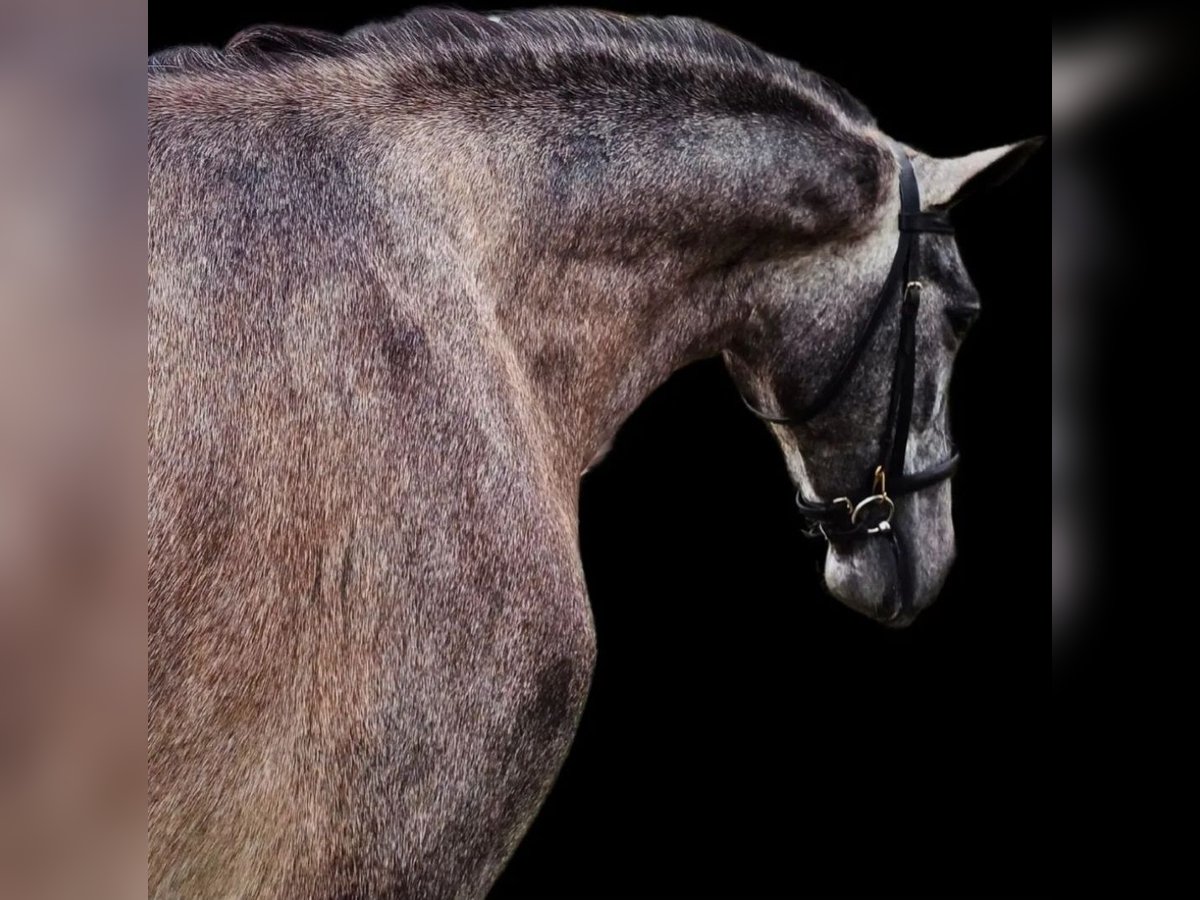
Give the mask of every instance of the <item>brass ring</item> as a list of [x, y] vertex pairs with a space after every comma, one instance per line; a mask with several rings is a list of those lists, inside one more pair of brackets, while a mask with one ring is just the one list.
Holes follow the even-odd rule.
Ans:
[[868, 497], [859, 502], [854, 508], [851, 514], [851, 525], [858, 525], [863, 512], [873, 505], [886, 505], [886, 517], [876, 525], [866, 530], [869, 535], [890, 530], [890, 522], [895, 510], [894, 502], [885, 494], [877, 494]]

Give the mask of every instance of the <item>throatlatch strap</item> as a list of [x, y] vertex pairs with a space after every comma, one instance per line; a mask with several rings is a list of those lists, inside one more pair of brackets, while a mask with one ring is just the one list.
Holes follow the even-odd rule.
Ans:
[[844, 355], [833, 378], [827, 382], [814, 399], [797, 414], [785, 421], [789, 424], [798, 424], [808, 421], [824, 410], [840, 392], [851, 376], [871, 339], [878, 330], [888, 306], [888, 301], [902, 287], [914, 232], [900, 231], [898, 249], [878, 299], [867, 321], [861, 329], [848, 353]]
[[913, 166], [902, 149], [897, 146], [896, 153], [900, 166], [899, 180], [901, 209], [898, 242], [891, 266], [869, 316], [851, 346], [841, 359], [833, 377], [823, 385], [811, 402], [798, 412], [787, 416], [777, 416], [764, 413], [753, 405], [742, 395], [743, 404], [760, 419], [772, 424], [785, 425], [801, 424], [813, 418], [825, 409], [841, 391], [849, 379], [882, 321], [890, 300], [903, 291], [915, 268], [916, 235], [923, 231], [952, 233], [953, 228], [945, 212], [921, 212], [919, 190]]

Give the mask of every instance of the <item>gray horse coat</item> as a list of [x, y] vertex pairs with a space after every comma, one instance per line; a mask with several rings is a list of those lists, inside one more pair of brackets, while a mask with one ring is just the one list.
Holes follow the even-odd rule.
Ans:
[[[634, 408], [676, 368], [721, 353], [741, 386], [770, 409], [799, 404], [831, 373], [883, 278], [896, 245], [897, 161], [865, 109], [830, 82], [698, 21], [555, 11], [486, 18], [461, 12], [423, 11], [342, 37], [266, 28], [243, 33], [223, 51], [187, 47], [151, 59], [149, 85], [149, 706], [150, 896], [159, 897], [483, 897], [528, 826], [567, 752], [588, 688], [596, 645], [576, 539], [578, 479]], [[871, 463], [888, 393], [888, 366], [862, 366], [834, 407], [803, 428], [774, 428], [793, 477], [810, 496], [829, 497]], [[922, 250], [935, 277], [918, 326], [918, 384], [909, 460], [914, 467], [941, 457], [949, 444], [944, 394], [963, 319], [976, 301], [950, 236], [936, 236]], [[933, 600], [954, 554], [948, 484], [903, 500], [896, 513], [911, 534], [918, 607]], [[912, 153], [927, 208], [1010, 170], [1030, 148], [1019, 144], [945, 161]], [[825, 580], [840, 600], [874, 615], [892, 576], [886, 558], [869, 546], [829, 552]], [[895, 341], [890, 320], [878, 340]]]

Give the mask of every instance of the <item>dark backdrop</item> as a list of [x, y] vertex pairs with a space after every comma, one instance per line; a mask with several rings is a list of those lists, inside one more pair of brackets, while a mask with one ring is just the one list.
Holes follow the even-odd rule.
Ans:
[[[953, 490], [960, 558], [939, 602], [906, 632], [888, 631], [837, 605], [819, 585], [820, 546], [802, 539], [781, 457], [764, 427], [743, 409], [719, 361], [703, 362], [677, 374], [629, 419], [607, 460], [582, 483], [582, 549], [598, 632], [599, 656], [592, 692], [574, 748], [550, 797], [491, 897], [726, 897], [882, 893], [1031, 893], [1047, 887], [1049, 804], [1047, 741], [1050, 706], [1049, 559], [1046, 537], [1049, 311], [1049, 158], [1044, 153], [1008, 185], [956, 212], [961, 250], [986, 308], [963, 349], [953, 386], [954, 428], [964, 461]], [[1045, 23], [1010, 6], [959, 18], [918, 8], [829, 3], [823, 10], [658, 4], [649, 7], [610, 2], [609, 9], [697, 14], [841, 82], [872, 109], [885, 131], [932, 154], [952, 155], [1049, 131]], [[150, 51], [181, 43], [222, 43], [243, 26], [276, 21], [339, 31], [403, 11], [403, 6], [342, 1], [308, 13], [291, 3], [240, 3], [234, 11], [151, 3]]]

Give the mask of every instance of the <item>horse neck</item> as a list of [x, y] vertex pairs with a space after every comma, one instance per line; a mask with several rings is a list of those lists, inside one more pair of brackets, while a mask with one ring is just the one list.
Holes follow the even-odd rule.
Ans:
[[[831, 238], [854, 231], [879, 203], [883, 151], [857, 128], [807, 96], [789, 99], [788, 115], [742, 117], [733, 113], [663, 120], [651, 128], [595, 100], [596, 109], [543, 109], [535, 103], [504, 108], [441, 105], [436, 117], [417, 105], [396, 136], [437, 172], [437, 199], [460, 213], [446, 232], [467, 264], [469, 285], [506, 361], [521, 407], [533, 413], [557, 471], [571, 480], [600, 453], [633, 410], [673, 372], [691, 361], [721, 352], [736, 340], [774, 261], [790, 259], [789, 275], [799, 276]], [[821, 140], [799, 140], [803, 133], [820, 129]]]
[[[525, 396], [531, 398], [564, 476], [572, 479], [603, 453], [622, 423], [656, 387], [688, 362], [718, 353], [727, 343], [738, 319], [731, 269], [706, 269], [702, 255], [659, 246], [648, 252], [635, 229], [623, 235], [606, 234], [601, 241], [585, 227], [513, 242], [490, 269], [496, 328], [515, 364], [511, 367]], [[547, 209], [546, 221], [566, 221]]]

